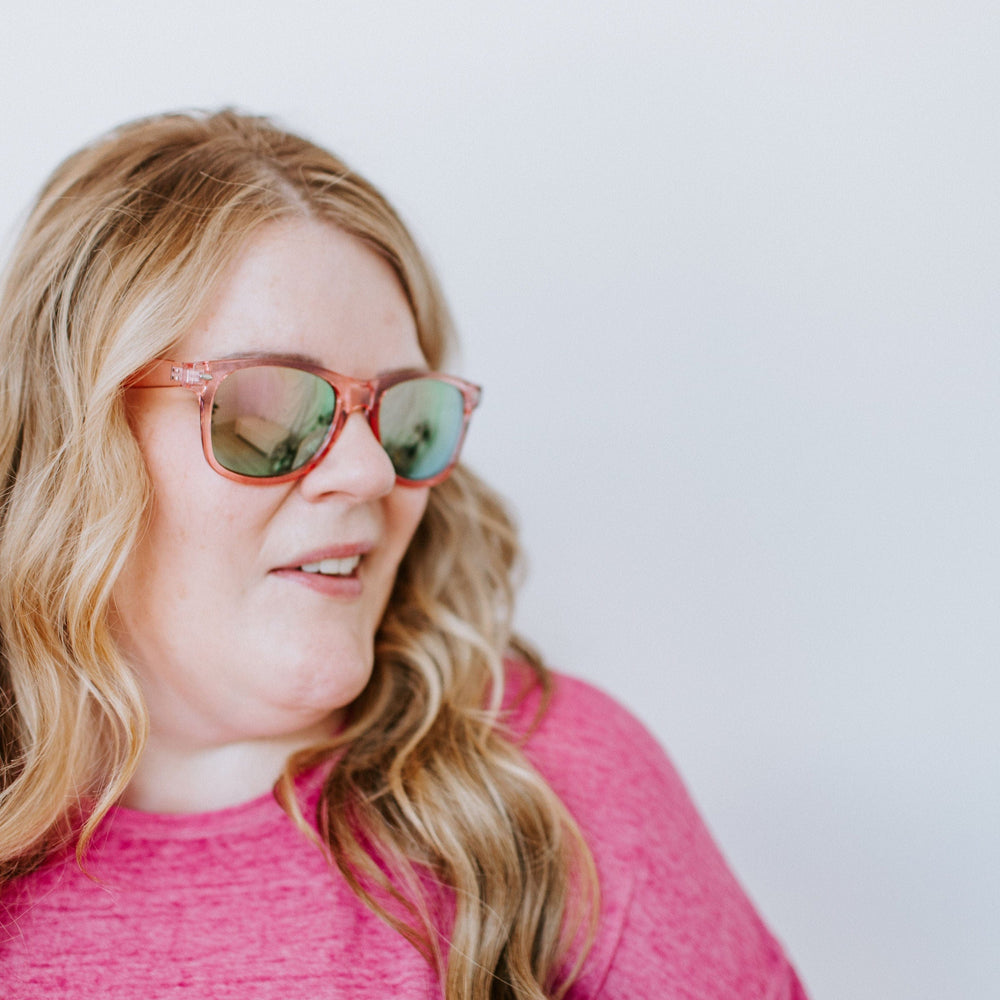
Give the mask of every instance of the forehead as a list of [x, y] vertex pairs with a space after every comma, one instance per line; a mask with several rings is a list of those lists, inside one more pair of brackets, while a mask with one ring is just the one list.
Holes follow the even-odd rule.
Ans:
[[173, 351], [179, 361], [209, 360], [255, 353], [299, 355], [330, 369], [361, 377], [370, 377], [383, 370], [424, 366], [413, 317], [405, 295], [391, 265], [363, 242], [332, 225], [310, 220], [271, 222], [253, 235], [219, 279], [203, 310]]

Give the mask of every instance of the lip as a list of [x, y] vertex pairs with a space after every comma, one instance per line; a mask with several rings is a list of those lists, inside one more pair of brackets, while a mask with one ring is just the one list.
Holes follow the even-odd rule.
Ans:
[[363, 563], [359, 565], [351, 576], [327, 576], [317, 573], [304, 572], [300, 566], [329, 559], [340, 559], [367, 555], [374, 546], [372, 542], [358, 542], [309, 550], [297, 556], [288, 564], [270, 570], [271, 575], [295, 583], [322, 595], [330, 597], [353, 598], [358, 597], [362, 591], [362, 582], [359, 576]]

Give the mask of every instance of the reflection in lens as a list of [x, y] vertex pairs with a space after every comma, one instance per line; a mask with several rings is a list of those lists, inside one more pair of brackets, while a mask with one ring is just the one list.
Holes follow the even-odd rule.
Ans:
[[378, 418], [380, 440], [399, 476], [416, 481], [430, 479], [442, 472], [451, 462], [459, 445], [464, 421], [464, 401], [461, 391], [452, 384], [432, 378], [417, 378], [398, 383], [385, 391], [380, 402]]
[[234, 371], [224, 378], [215, 395], [211, 424], [212, 447], [215, 458], [225, 469], [250, 477], [280, 476], [304, 465], [322, 445], [332, 421], [336, 400], [334, 390], [324, 380], [308, 372], [276, 365], [261, 365]]

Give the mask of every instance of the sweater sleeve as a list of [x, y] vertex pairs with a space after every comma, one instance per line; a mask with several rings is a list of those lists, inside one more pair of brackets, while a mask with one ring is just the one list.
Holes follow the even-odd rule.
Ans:
[[609, 697], [581, 682], [558, 676], [551, 705], [524, 747], [528, 756], [558, 794], [580, 826], [594, 856], [600, 881], [601, 909], [598, 934], [581, 976], [568, 996], [573, 1000], [633, 1000], [637, 997], [663, 997], [690, 1000], [806, 1000], [796, 974], [729, 869], [664, 752], [639, 721]]

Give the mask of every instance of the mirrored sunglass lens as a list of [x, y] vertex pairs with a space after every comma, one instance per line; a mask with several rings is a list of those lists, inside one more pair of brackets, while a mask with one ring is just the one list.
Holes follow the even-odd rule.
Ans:
[[409, 480], [419, 481], [433, 478], [449, 466], [459, 446], [464, 424], [464, 401], [461, 391], [453, 384], [430, 378], [421, 378], [398, 383], [384, 392], [379, 407], [379, 438], [389, 456], [398, 475]]
[[238, 369], [224, 378], [215, 394], [211, 423], [211, 437], [214, 456], [224, 468], [241, 475], [258, 478], [276, 477], [294, 471], [309, 461], [323, 443], [332, 421], [336, 402], [335, 392], [326, 382], [311, 373], [275, 365]]

